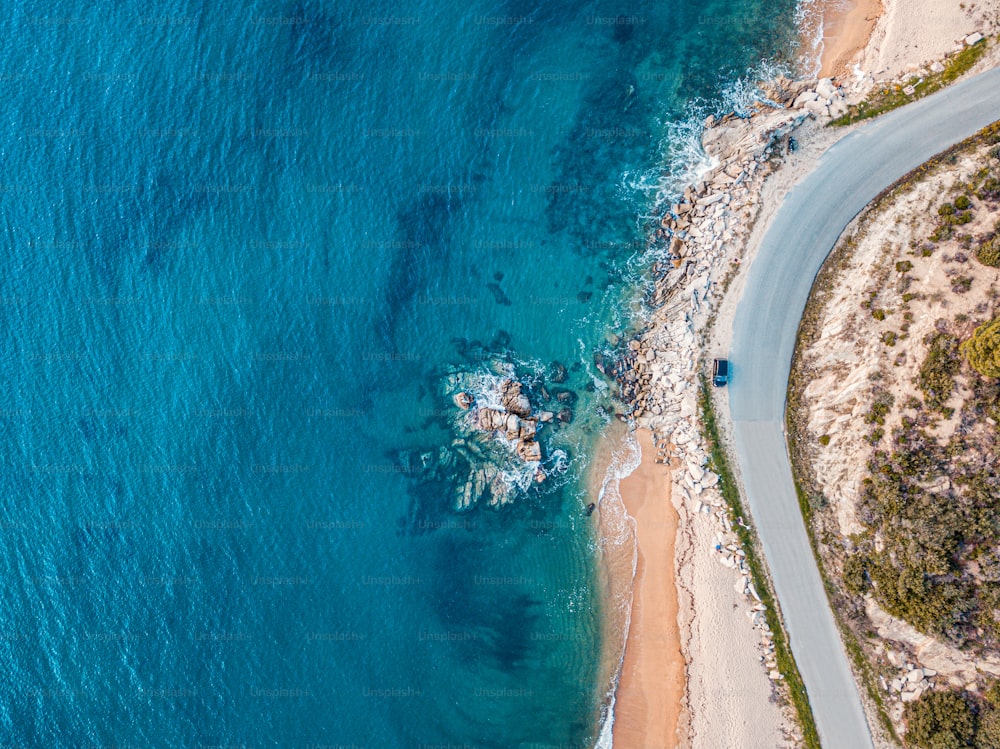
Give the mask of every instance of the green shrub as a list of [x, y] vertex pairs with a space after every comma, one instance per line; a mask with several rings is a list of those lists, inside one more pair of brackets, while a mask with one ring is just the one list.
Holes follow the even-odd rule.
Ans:
[[917, 701], [908, 704], [903, 712], [906, 725], [906, 741], [910, 745], [924, 749], [958, 749], [971, 746], [971, 741], [975, 733], [975, 718], [971, 705], [956, 691], [932, 691], [924, 693]]
[[945, 203], [939, 207], [938, 211], [938, 215], [943, 217], [948, 216], [954, 215], [956, 211], [955, 206], [950, 203]]
[[[952, 238], [953, 234], [953, 226], [946, 224], [942, 224], [937, 227], [930, 237], [930, 241], [937, 242], [944, 241]], [[925, 257], [931, 253], [926, 252]]]
[[867, 424], [877, 424], [881, 426], [885, 424], [885, 418], [889, 413], [894, 403], [894, 395], [883, 389], [877, 391], [874, 396], [870, 410], [865, 414], [864, 419]]
[[928, 341], [929, 345], [928, 355], [922, 364], [918, 373], [917, 385], [924, 395], [927, 406], [933, 410], [941, 411], [954, 390], [954, 379], [960, 368], [959, 343], [957, 337], [942, 331], [932, 335]]
[[974, 745], [977, 749], [1000, 749], [1000, 710], [994, 709], [986, 709], [981, 715]]
[[959, 294], [963, 294], [969, 291], [971, 287], [973, 279], [971, 277], [963, 276], [958, 276], [952, 280], [951, 288], [954, 293]]
[[983, 241], [975, 251], [976, 258], [983, 264], [992, 267], [1000, 267], [1000, 234], [994, 234], [988, 239]]
[[962, 344], [961, 349], [972, 367], [981, 374], [987, 377], [1000, 377], [1000, 317], [990, 322], [978, 327], [974, 332], [971, 338]]
[[897, 341], [897, 333], [894, 331], [886, 331], [882, 337], [882, 341], [885, 345], [890, 347], [894, 347]]
[[831, 438], [829, 434], [824, 434], [817, 439], [822, 446], [826, 446], [830, 444]]
[[853, 595], [858, 596], [864, 595], [870, 587], [870, 583], [867, 576], [868, 559], [864, 554], [856, 553], [847, 558], [844, 565], [843, 578], [844, 585], [846, 590]]
[[900, 273], [905, 273], [909, 271], [913, 268], [913, 263], [907, 260], [896, 262], [895, 267], [896, 271]]
[[1000, 680], [995, 680], [983, 691], [983, 699], [988, 705], [996, 708], [1000, 708]]
[[954, 204], [955, 208], [961, 210], [965, 210], [969, 208], [971, 204], [970, 199], [965, 195], [961, 195], [955, 200]]
[[873, 318], [879, 321], [884, 321], [886, 318], [886, 310], [879, 308], [874, 308], [871, 313]]

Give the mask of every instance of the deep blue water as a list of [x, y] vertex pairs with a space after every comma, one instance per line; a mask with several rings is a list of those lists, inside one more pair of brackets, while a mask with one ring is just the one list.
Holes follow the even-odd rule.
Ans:
[[[591, 747], [607, 686], [598, 682], [602, 611], [584, 478], [589, 451], [614, 407], [592, 357], [628, 321], [651, 202], [669, 152], [669, 125], [687, 116], [690, 101], [713, 98], [760, 60], [786, 58], [795, 40], [792, 0], [529, 2], [261, 2], [248, 4], [24, 2], [4, 6], [0, 52], [0, 214], [5, 252], [0, 280], [0, 544], [0, 744], [35, 747], [138, 746]], [[450, 444], [451, 403], [439, 391], [448, 370], [478, 371], [496, 354], [541, 378], [555, 359], [569, 367], [569, 387], [579, 394], [572, 425], [542, 430], [547, 455], [568, 455], [568, 468], [501, 509], [453, 510], [454, 477], [415, 473], [413, 458]]]

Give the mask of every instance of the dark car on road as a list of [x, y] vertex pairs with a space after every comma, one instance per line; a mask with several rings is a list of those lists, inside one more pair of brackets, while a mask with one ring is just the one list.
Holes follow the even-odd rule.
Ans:
[[713, 366], [713, 385], [717, 387], [721, 387], [727, 384], [729, 377], [729, 362], [725, 359], [715, 358]]

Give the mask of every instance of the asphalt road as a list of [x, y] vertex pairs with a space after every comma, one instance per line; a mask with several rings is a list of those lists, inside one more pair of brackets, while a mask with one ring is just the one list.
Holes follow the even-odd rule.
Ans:
[[772, 222], [753, 261], [734, 321], [730, 397], [736, 452], [750, 508], [766, 555], [795, 656], [807, 689], [823, 746], [829, 749], [860, 749], [873, 746], [870, 731], [810, 546], [796, 496], [786, 449], [783, 420], [787, 385], [797, 330], [814, 278], [848, 223], [882, 190], [925, 161], [1000, 118], [1000, 69], [994, 69], [877, 119], [840, 140], [822, 156], [813, 172], [788, 193]]

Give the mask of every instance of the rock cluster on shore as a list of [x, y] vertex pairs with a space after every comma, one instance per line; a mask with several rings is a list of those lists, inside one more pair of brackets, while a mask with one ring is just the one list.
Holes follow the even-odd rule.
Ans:
[[717, 302], [716, 283], [721, 270], [739, 259], [758, 211], [762, 183], [774, 167], [774, 157], [793, 147], [791, 135], [810, 115], [826, 119], [843, 105], [843, 97], [830, 79], [797, 83], [781, 77], [763, 88], [765, 98], [751, 117], [709, 117], [702, 137], [703, 149], [717, 165], [684, 192], [680, 200], [670, 206], [654, 233], [654, 240], [666, 250], [654, 266], [654, 285], [648, 302], [656, 310], [647, 328], [623, 347], [611, 372], [617, 380], [622, 400], [628, 405], [631, 415], [656, 432], [668, 437], [678, 420], [687, 420], [694, 414], [692, 388], [699, 354], [696, 334]]
[[724, 501], [718, 489], [719, 476], [706, 469], [707, 454], [697, 421], [701, 331], [721, 302], [720, 280], [740, 261], [758, 213], [763, 182], [781, 161], [776, 157], [795, 149], [793, 134], [808, 118], [827, 120], [847, 110], [841, 90], [829, 79], [803, 82], [781, 78], [761, 86], [762, 100], [751, 117], [708, 117], [701, 144], [715, 165], [695, 184], [688, 187], [663, 216], [653, 238], [664, 250], [654, 267], [654, 285], [647, 302], [654, 309], [643, 330], [619, 347], [614, 363], [601, 369], [614, 377], [629, 417], [654, 433], [660, 461], [672, 464], [675, 496], [692, 515], [705, 514], [714, 518], [719, 526], [713, 550], [721, 564], [738, 571], [737, 590], [746, 597], [751, 624], [761, 633], [761, 660], [771, 681], [781, 681], [770, 627]]

